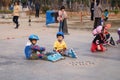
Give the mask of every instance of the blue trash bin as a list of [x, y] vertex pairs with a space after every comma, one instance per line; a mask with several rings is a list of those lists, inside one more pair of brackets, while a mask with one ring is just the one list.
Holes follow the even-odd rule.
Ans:
[[56, 20], [57, 15], [56, 14], [58, 13], [52, 10], [48, 10], [46, 13], [46, 25], [53, 23], [54, 23], [58, 22]]

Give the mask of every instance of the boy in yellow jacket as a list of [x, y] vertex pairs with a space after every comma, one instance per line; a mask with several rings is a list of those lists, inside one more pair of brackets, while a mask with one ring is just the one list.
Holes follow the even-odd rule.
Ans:
[[78, 58], [77, 57], [75, 53], [72, 49], [67, 49], [67, 46], [64, 40], [64, 33], [62, 32], [58, 32], [56, 36], [57, 37], [57, 41], [55, 41], [54, 46], [54, 51], [59, 52], [61, 55], [70, 57], [74, 58]]

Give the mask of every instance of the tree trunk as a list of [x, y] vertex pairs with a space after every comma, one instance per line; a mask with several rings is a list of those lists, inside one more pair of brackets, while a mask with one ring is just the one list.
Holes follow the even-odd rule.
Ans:
[[3, 8], [3, 10], [8, 10], [9, 8], [9, 7], [11, 0], [3, 0], [1, 1]]
[[2, 8], [2, 1], [0, 0], [0, 11]]

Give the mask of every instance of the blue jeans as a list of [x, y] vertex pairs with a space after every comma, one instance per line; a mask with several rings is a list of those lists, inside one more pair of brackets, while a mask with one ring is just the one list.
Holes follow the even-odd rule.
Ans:
[[65, 22], [61, 21], [60, 20], [59, 28], [59, 32], [63, 32], [63, 23]]

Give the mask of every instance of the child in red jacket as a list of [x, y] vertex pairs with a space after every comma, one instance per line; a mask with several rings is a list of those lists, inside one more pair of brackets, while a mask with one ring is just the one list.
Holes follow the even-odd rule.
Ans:
[[94, 40], [92, 42], [91, 48], [91, 52], [102, 51], [103, 53], [106, 49], [103, 45], [105, 38], [103, 32], [103, 27], [102, 26], [98, 26], [94, 31], [93, 29], [93, 33], [95, 36]]

